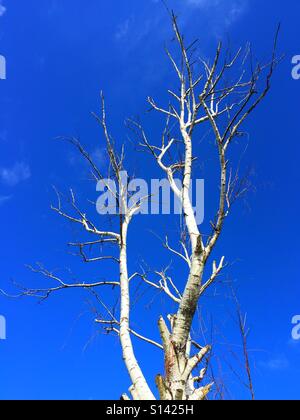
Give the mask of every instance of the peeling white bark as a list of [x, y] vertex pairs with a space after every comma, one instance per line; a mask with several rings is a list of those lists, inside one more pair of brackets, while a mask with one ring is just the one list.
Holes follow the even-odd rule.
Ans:
[[120, 276], [121, 298], [120, 325], [120, 338], [123, 354], [123, 358], [132, 382], [131, 393], [134, 399], [143, 400], [155, 400], [155, 396], [150, 389], [138, 363], [133, 350], [133, 347], [130, 335], [130, 303], [129, 282], [127, 264], [127, 235], [128, 225], [131, 217], [125, 216], [124, 222], [122, 228], [120, 258]]
[[[103, 128], [111, 169], [120, 186], [120, 192], [110, 191], [117, 200], [120, 217], [120, 229], [118, 233], [99, 229], [77, 205], [74, 194], [71, 189], [71, 215], [62, 210], [60, 194], [57, 193], [58, 205], [52, 209], [69, 221], [80, 226], [91, 236], [96, 236], [98, 240], [69, 245], [78, 247], [84, 262], [100, 262], [106, 259], [110, 259], [119, 264], [119, 280], [93, 283], [67, 283], [59, 277], [41, 266], [32, 270], [45, 276], [56, 283], [56, 287], [37, 290], [27, 290], [22, 294], [34, 295], [46, 298], [52, 293], [64, 289], [78, 288], [91, 289], [108, 286], [120, 289], [120, 320], [103, 304], [110, 318], [97, 320], [107, 331], [119, 334], [125, 364], [131, 380], [130, 394], [134, 400], [156, 400], [154, 395], [135, 356], [131, 334], [164, 352], [165, 374], [155, 377], [161, 400], [205, 400], [212, 387], [212, 383], [197, 389], [194, 384], [204, 382], [207, 371], [207, 362], [198, 377], [193, 377], [193, 371], [205, 362], [210, 351], [210, 346], [201, 347], [191, 339], [192, 324], [200, 297], [215, 281], [224, 268], [224, 256], [218, 265], [214, 261], [212, 273], [209, 279], [204, 281], [204, 272], [209, 258], [220, 236], [224, 222], [231, 205], [232, 185], [227, 173], [228, 163], [226, 153], [232, 141], [239, 132], [241, 125], [266, 95], [270, 88], [270, 82], [276, 62], [275, 50], [266, 80], [266, 87], [259, 96], [259, 75], [267, 66], [258, 67], [251, 75], [250, 80], [244, 80], [244, 69], [238, 81], [231, 86], [223, 87], [222, 80], [225, 72], [233, 67], [242, 50], [218, 71], [221, 49], [219, 45], [212, 65], [204, 61], [204, 87], [198, 90], [202, 75], [195, 78], [193, 73], [195, 69], [190, 59], [190, 51], [185, 46], [177, 25], [177, 19], [173, 14], [172, 19], [175, 34], [181, 51], [181, 66], [177, 65], [171, 54], [167, 51], [169, 57], [179, 79], [179, 93], [169, 92], [177, 105], [170, 104], [169, 109], [160, 108], [151, 97], [148, 100], [153, 109], [167, 116], [167, 125], [162, 137], [161, 146], [150, 144], [141, 125], [134, 122], [134, 128], [140, 132], [143, 146], [151, 152], [160, 168], [165, 172], [174, 193], [182, 204], [185, 226], [188, 232], [189, 240], [186, 244], [181, 242], [184, 253], [179, 252], [169, 246], [167, 240], [165, 247], [176, 256], [184, 260], [188, 266], [188, 273], [183, 293], [165, 271], [154, 271], [161, 279], [156, 283], [137, 273], [129, 277], [127, 263], [127, 236], [129, 224], [139, 206], [127, 207], [128, 191], [121, 178], [124, 152], [118, 157], [107, 128], [104, 98], [102, 94], [102, 117], [95, 116]], [[215, 138], [220, 167], [219, 203], [214, 220], [212, 232], [208, 240], [204, 241], [197, 223], [190, 197], [190, 190], [193, 166], [193, 132], [195, 127], [203, 123], [209, 123]], [[130, 282], [138, 275], [148, 285], [162, 292], [177, 305], [177, 312], [169, 317], [170, 329], [162, 316], [158, 322], [162, 345], [130, 329]], [[174, 138], [170, 139], [169, 119], [175, 122], [181, 134], [181, 140], [184, 146], [184, 161], [171, 160], [169, 166], [165, 162], [176, 142]], [[100, 256], [96, 258], [88, 258], [84, 251], [85, 247], [108, 243], [117, 246], [119, 250], [119, 260], [112, 256]], [[95, 180], [103, 180], [103, 175], [90, 156], [76, 139], [70, 141], [79, 151], [90, 166]], [[174, 177], [177, 170], [183, 170], [182, 185], [178, 186]], [[220, 117], [225, 118], [227, 114], [229, 120], [223, 124], [219, 124]], [[192, 345], [197, 347], [198, 353], [193, 356]], [[240, 98], [238, 102], [234, 99], [230, 100], [233, 93]], [[128, 396], [123, 394], [122, 399], [129, 400]], [[233, 108], [237, 108], [237, 112], [231, 115]]]

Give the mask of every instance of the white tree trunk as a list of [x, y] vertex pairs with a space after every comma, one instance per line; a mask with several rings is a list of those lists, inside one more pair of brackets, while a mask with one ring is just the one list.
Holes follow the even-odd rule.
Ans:
[[155, 400], [155, 397], [149, 387], [134, 354], [130, 333], [130, 303], [129, 282], [127, 264], [127, 236], [128, 224], [130, 220], [126, 216], [123, 224], [122, 231], [120, 258], [120, 276], [121, 298], [120, 325], [120, 338], [123, 354], [123, 358], [132, 382], [132, 386], [130, 391], [134, 399], [143, 400]]

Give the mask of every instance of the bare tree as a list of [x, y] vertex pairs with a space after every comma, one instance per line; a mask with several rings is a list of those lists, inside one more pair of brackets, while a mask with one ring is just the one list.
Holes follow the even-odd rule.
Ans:
[[[278, 62], [276, 55], [277, 33], [271, 60], [266, 65], [254, 64], [250, 47], [241, 48], [232, 56], [219, 44], [212, 62], [197, 58], [196, 42], [187, 46], [179, 29], [176, 16], [172, 13], [172, 23], [179, 54], [179, 58], [166, 49], [167, 55], [178, 79], [178, 90], [168, 90], [170, 101], [167, 107], [160, 106], [153, 98], [147, 98], [152, 110], [156, 111], [167, 120], [160, 142], [151, 140], [139, 121], [130, 121], [129, 125], [137, 136], [139, 145], [144, 151], [148, 151], [167, 178], [174, 194], [181, 203], [183, 210], [183, 234], [179, 239], [180, 251], [170, 246], [168, 238], [163, 246], [186, 263], [187, 277], [184, 288], [180, 291], [175, 280], [168, 275], [167, 270], [154, 272], [157, 282], [145, 272], [128, 273], [127, 231], [147, 196], [129, 206], [130, 194], [121, 179], [125, 166], [124, 145], [119, 153], [107, 125], [104, 98], [102, 94], [102, 111], [100, 116], [95, 115], [103, 130], [108, 154], [110, 175], [121, 187], [119, 191], [113, 190], [107, 182], [107, 186], [117, 203], [119, 221], [117, 230], [102, 229], [86, 215], [86, 211], [80, 209], [73, 190], [68, 201], [71, 211], [65, 210], [61, 195], [57, 190], [58, 204], [51, 208], [62, 217], [79, 226], [90, 236], [89, 240], [71, 244], [85, 262], [105, 261], [110, 260], [119, 267], [119, 277], [95, 283], [68, 283], [59, 276], [40, 265], [30, 269], [45, 276], [53, 282], [53, 287], [36, 290], [23, 289], [24, 294], [47, 298], [51, 293], [70, 288], [85, 288], [98, 296], [98, 302], [104, 315], [98, 315], [96, 321], [106, 332], [114, 332], [119, 336], [125, 364], [131, 381], [130, 394], [134, 400], [154, 400], [155, 396], [136, 358], [132, 335], [161, 350], [164, 358], [165, 372], [155, 378], [161, 400], [206, 400], [213, 385], [207, 379], [208, 364], [210, 359], [211, 345], [196, 343], [193, 338], [192, 325], [201, 296], [216, 282], [225, 266], [225, 256], [218, 262], [213, 262], [210, 272], [210, 258], [223, 229], [224, 222], [230, 212], [233, 202], [245, 191], [245, 185], [234, 171], [229, 156], [229, 151], [235, 139], [243, 136], [242, 127], [248, 118], [268, 93], [274, 69]], [[194, 138], [196, 130], [210, 130], [213, 135], [217, 157], [219, 162], [218, 208], [211, 222], [211, 232], [200, 232], [189, 193], [196, 154]], [[177, 307], [176, 313], [158, 319], [158, 326], [161, 339], [159, 343], [132, 329], [130, 318], [131, 313], [130, 290], [135, 279], [140, 279], [144, 284], [164, 293]], [[73, 144], [90, 166], [95, 182], [106, 179], [91, 156], [77, 139], [71, 138], [69, 142]], [[119, 307], [112, 309], [102, 301], [97, 291], [107, 287], [119, 295]], [[89, 249], [101, 249], [101, 254], [91, 259]], [[181, 174], [181, 185], [174, 181], [177, 173]], [[122, 399], [130, 399], [125, 393]]]

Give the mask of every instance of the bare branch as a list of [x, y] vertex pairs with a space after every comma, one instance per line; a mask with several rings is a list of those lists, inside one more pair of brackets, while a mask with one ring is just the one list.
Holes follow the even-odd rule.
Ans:
[[[110, 326], [105, 328], [107, 332], [108, 331], [113, 331], [117, 333], [119, 336], [120, 332], [117, 328], [112, 328], [113, 325], [118, 325], [119, 327], [120, 323], [118, 321], [114, 320], [106, 320], [96, 319], [95, 322], [99, 324], [108, 326]], [[163, 349], [163, 346], [155, 341], [144, 336], [138, 333], [134, 330], [130, 328], [128, 330], [132, 335], [149, 344], [153, 345], [159, 349]]]

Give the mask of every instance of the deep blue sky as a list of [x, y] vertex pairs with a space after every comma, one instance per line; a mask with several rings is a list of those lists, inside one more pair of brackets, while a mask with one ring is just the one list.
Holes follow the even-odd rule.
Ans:
[[[63, 190], [73, 185], [83, 195], [88, 191], [92, 200], [96, 198], [95, 190], [85, 179], [85, 168], [71, 148], [52, 139], [61, 135], [76, 135], [98, 156], [103, 152], [103, 139], [90, 113], [98, 110], [100, 88], [106, 92], [110, 124], [115, 138], [122, 142], [127, 135], [123, 120], [129, 116], [144, 115], [147, 108], [145, 98], [149, 95], [157, 97], [175, 81], [162, 48], [172, 36], [166, 12], [159, 1], [49, 0], [3, 1], [0, 20], [0, 53], [7, 58], [7, 81], [0, 80], [0, 201], [1, 233], [0, 288], [14, 292], [9, 280], [30, 285], [41, 285], [45, 280], [29, 273], [24, 266], [41, 260], [49, 269], [70, 267], [76, 278], [87, 281], [108, 276], [108, 266], [86, 267], [67, 253], [66, 242], [79, 237], [79, 232], [51, 213], [49, 206], [54, 200], [51, 184]], [[300, 146], [298, 142], [300, 83], [291, 78], [291, 58], [300, 52], [300, 1], [218, 0], [170, 0], [169, 4], [178, 11], [182, 28], [190, 39], [199, 38], [201, 53], [204, 57], [211, 55], [219, 38], [229, 39], [233, 48], [250, 41], [257, 57], [268, 59], [276, 24], [282, 22], [279, 49], [287, 55], [275, 74], [270, 95], [247, 125], [250, 138], [246, 161], [255, 171], [254, 182], [256, 190], [248, 196], [247, 205], [239, 204], [228, 221], [216, 255], [224, 255], [231, 264], [226, 273], [227, 278], [237, 282], [239, 297], [251, 331], [249, 342], [257, 398], [299, 398], [300, 343], [291, 342], [291, 318], [300, 312], [298, 255], [299, 247], [299, 161]], [[0, 398], [42, 399], [46, 398], [91, 399], [117, 398], [130, 384], [122, 362], [117, 340], [97, 333], [86, 293], [64, 292], [39, 305], [32, 299], [12, 300], [0, 296], [0, 314], [7, 318], [7, 341], [0, 341]], [[219, 356], [223, 357], [224, 376], [234, 397], [245, 398], [247, 394], [226, 364], [229, 345], [240, 354], [238, 330], [232, 316], [234, 310], [224, 297], [225, 289], [219, 289], [220, 297], [213, 301], [209, 296], [203, 300], [202, 307], [208, 318], [212, 313]], [[158, 257], [159, 241], [148, 229], [161, 233], [165, 227], [174, 241], [177, 221], [147, 217], [134, 220], [130, 236], [130, 267], [133, 271], [142, 257], [160, 269], [169, 257], [161, 252]], [[151, 307], [143, 307], [154, 295], [148, 290], [133, 319], [134, 327], [157, 339], [156, 318], [160, 312], [167, 313], [165, 305], [159, 306], [161, 299], [156, 297]], [[136, 342], [138, 356], [147, 375], [151, 378], [163, 368], [159, 351]], [[141, 160], [139, 156], [131, 161], [139, 175], [158, 174], [150, 159]], [[184, 267], [173, 272], [182, 286], [184, 279]], [[206, 199], [210, 200], [210, 182], [207, 178]], [[154, 121], [148, 127], [155, 135]]]

